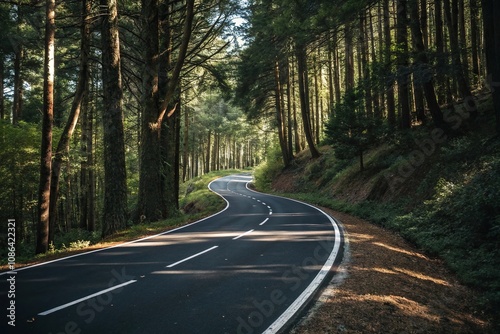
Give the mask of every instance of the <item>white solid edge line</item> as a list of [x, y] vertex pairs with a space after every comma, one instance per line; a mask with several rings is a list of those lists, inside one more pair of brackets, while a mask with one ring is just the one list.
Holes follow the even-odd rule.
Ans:
[[217, 248], [218, 248], [218, 246], [214, 246], [210, 248], [195, 254], [186, 258], [176, 262], [165, 267], [170, 268], [171, 268], [175, 266], [191, 259], [201, 255]]
[[[311, 295], [315, 293], [330, 271], [339, 253], [341, 241], [340, 230], [336, 221], [322, 210], [310, 204], [293, 199], [288, 198], [275, 195], [264, 194], [268, 196], [277, 197], [287, 199], [308, 206], [317, 210], [327, 217], [330, 221], [334, 229], [335, 235], [335, 240], [334, 247], [328, 258], [322, 268], [309, 285], [289, 307], [262, 333], [264, 334], [273, 334], [278, 332], [300, 309], [307, 301]], [[248, 188], [248, 183], [246, 186], [249, 191], [258, 192]]]
[[73, 255], [49, 261], [20, 268], [3, 272], [0, 275], [1, 276], [24, 270], [33, 268], [68, 259], [90, 254], [111, 249], [120, 247], [150, 239], [177, 231], [199, 223], [209, 219], [220, 214], [225, 211], [229, 208], [229, 202], [221, 195], [216, 192], [209, 187], [215, 182], [223, 178], [219, 178], [210, 182], [208, 186], [209, 190], [221, 197], [226, 203], [226, 207], [220, 211], [212, 215], [186, 225], [154, 235], [131, 241], [108, 247], [98, 249]]
[[131, 280], [129, 281], [121, 284], [98, 292], [79, 299], [60, 306], [51, 309], [40, 313], [38, 313], [38, 315], [43, 316], [53, 313], [60, 310], [71, 306], [100, 295], [108, 292], [125, 286], [134, 283], [138, 281], [134, 280]]
[[238, 236], [233, 238], [232, 240], [236, 240], [243, 237], [244, 236], [253, 232], [255, 230], [253, 229], [250, 230]]

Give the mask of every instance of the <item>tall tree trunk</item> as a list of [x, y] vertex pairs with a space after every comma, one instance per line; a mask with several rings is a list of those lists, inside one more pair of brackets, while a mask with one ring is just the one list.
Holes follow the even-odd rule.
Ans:
[[476, 79], [476, 83], [480, 82], [478, 79], [480, 74], [479, 55], [479, 37], [478, 30], [479, 32], [478, 23], [479, 18], [478, 15], [478, 7], [477, 0], [470, 0], [470, 23], [471, 41], [472, 63], [472, 72]]
[[[494, 23], [494, 30], [495, 36], [494, 41], [495, 57], [496, 61], [494, 63], [495, 65], [493, 75], [493, 83], [495, 83], [496, 87], [493, 92], [494, 107], [495, 111], [497, 136], [500, 136], [500, 63], [498, 60], [500, 57], [500, 23], [497, 18]], [[494, 17], [496, 18], [500, 17], [500, 2], [495, 0], [494, 7]]]
[[[299, 124], [297, 120], [297, 108], [296, 99], [292, 97], [292, 107], [291, 105], [292, 111], [293, 122], [294, 134], [294, 149], [296, 153], [299, 153], [301, 150], [299, 130]], [[295, 96], [296, 87], [295, 82], [296, 84], [295, 71], [295, 66], [293, 66], [293, 55], [291, 55], [289, 60], [290, 76], [291, 77], [290, 82], [290, 95]]]
[[333, 55], [335, 48], [333, 44], [334, 44], [333, 37], [329, 36], [327, 55], [328, 57], [328, 77], [327, 75], [328, 80], [329, 102], [329, 109], [333, 108], [334, 104], [335, 104], [334, 85], [334, 74]]
[[486, 53], [487, 67], [487, 78], [493, 97], [494, 109], [496, 121], [496, 126], [497, 136], [500, 136], [500, 64], [498, 60], [500, 57], [500, 23], [498, 20], [500, 13], [500, 2], [496, 0], [482, 0], [482, 8], [484, 24], [484, 37]]
[[[392, 59], [391, 54], [392, 39], [391, 34], [390, 21], [389, 0], [383, 0], [384, 24], [384, 36], [385, 43], [384, 56], [385, 66], [388, 73], [392, 74]], [[396, 125], [395, 96], [394, 91], [394, 85], [392, 81], [388, 86], [386, 91], [387, 107], [387, 116], [389, 125], [393, 130]]]
[[161, 147], [160, 151], [162, 163], [162, 183], [163, 217], [167, 218], [173, 215], [179, 208], [179, 204], [178, 200], [179, 196], [179, 167], [180, 121], [180, 111], [181, 107], [180, 92], [180, 88], [179, 86], [178, 91], [169, 108], [174, 111], [171, 117], [164, 119], [163, 126], [161, 133]]
[[[148, 27], [143, 33], [151, 35], [145, 36], [152, 49], [146, 47], [146, 65], [146, 84], [151, 86], [146, 92], [150, 95], [147, 100], [150, 105], [146, 108], [152, 110], [145, 115], [143, 126], [143, 140], [141, 144], [141, 154], [140, 187], [138, 203], [138, 215], [150, 221], [155, 221], [162, 218], [168, 211], [166, 206], [168, 202], [165, 198], [165, 177], [162, 173], [163, 168], [162, 153], [162, 145], [168, 145], [169, 149], [177, 146], [176, 142], [166, 143], [163, 139], [169, 138], [161, 135], [162, 128], [166, 118], [171, 117], [178, 107], [175, 103], [178, 96], [180, 74], [185, 62], [191, 37], [194, 14], [194, 0], [186, 0], [184, 25], [182, 29], [182, 37], [175, 64], [171, 70], [171, 45], [169, 11], [170, 3], [163, 3], [160, 8], [157, 0], [143, 0], [143, 16]], [[158, 34], [164, 34], [162, 47], [166, 47], [160, 63], [158, 63], [160, 55], [159, 48], [160, 40]], [[163, 29], [159, 32], [159, 15], [162, 15]], [[171, 169], [179, 167], [173, 165], [176, 161], [164, 161], [171, 165]], [[170, 179], [176, 175], [168, 175]], [[156, 104], [156, 109], [152, 108]]]
[[453, 64], [455, 69], [455, 76], [457, 81], [459, 93], [466, 105], [467, 112], [469, 111], [471, 119], [475, 119], [478, 114], [476, 103], [472, 95], [471, 90], [464, 73], [464, 68], [462, 64], [457, 29], [456, 31], [457, 23], [453, 18], [449, 0], [443, 0], [444, 8], [444, 12], [446, 17], [446, 21], [450, 38], [450, 44]]
[[414, 2], [410, 1], [409, 7], [410, 11], [410, 25], [412, 33], [412, 37], [416, 53], [416, 61], [423, 66], [422, 67], [426, 72], [421, 74], [423, 91], [434, 122], [437, 127], [444, 129], [446, 128], [442, 112], [438, 103], [434, 87], [433, 78], [433, 74], [430, 68], [429, 63], [419, 22], [420, 23], [418, 5]]
[[80, 176], [80, 186], [81, 190], [80, 203], [80, 228], [93, 231], [94, 225], [91, 221], [94, 217], [93, 210], [91, 212], [90, 207], [93, 202], [93, 197], [90, 186], [93, 181], [90, 176], [92, 169], [92, 159], [93, 161], [92, 148], [93, 143], [92, 140], [92, 117], [88, 99], [88, 86], [87, 84], [86, 93], [82, 102], [81, 111], [82, 115], [81, 120], [81, 156], [82, 156]]
[[470, 88], [469, 67], [469, 62], [467, 40], [466, 28], [465, 11], [465, 0], [459, 0], [461, 1], [453, 0], [458, 2], [458, 24], [459, 42], [459, 46], [463, 68], [463, 72], [467, 82]]
[[22, 117], [22, 112], [23, 90], [23, 82], [21, 72], [21, 68], [22, 60], [24, 56], [23, 46], [19, 43], [13, 47], [15, 47], [14, 62], [14, 90], [13, 95], [12, 118], [12, 123], [17, 124]]
[[[442, 0], [435, 0], [435, 39], [437, 58], [437, 62], [436, 67], [441, 70], [446, 64], [445, 60], [444, 39], [444, 29], [442, 7]], [[446, 99], [445, 94], [445, 81], [441, 79], [444, 75], [438, 75], [437, 88], [437, 97], [440, 104], [445, 102]]]
[[420, 23], [421, 29], [424, 48], [427, 50], [429, 46], [429, 42], [428, 21], [427, 0], [420, 0]]
[[281, 96], [282, 96], [281, 91], [282, 90], [281, 85], [280, 73], [279, 62], [275, 59], [274, 72], [274, 84], [275, 106], [276, 118], [278, 130], [278, 136], [283, 162], [285, 167], [289, 166], [291, 161], [290, 157], [287, 143], [284, 132], [284, 127], [282, 115], [283, 115], [282, 109]]
[[[170, 112], [169, 117], [163, 119], [160, 143], [161, 147], [160, 149], [161, 165], [162, 204], [163, 218], [168, 218], [178, 211], [179, 207], [179, 164], [180, 126], [181, 94], [181, 86], [180, 79], [177, 79], [175, 90], [168, 105]], [[159, 68], [159, 80], [158, 84], [160, 97], [165, 97], [168, 93], [170, 81], [169, 73], [173, 65], [173, 55], [172, 51], [173, 39], [173, 31], [171, 21], [171, 11], [170, 4], [166, 3], [161, 3], [159, 10], [159, 18], [161, 23], [160, 40], [160, 46], [161, 52]], [[173, 72], [172, 79], [175, 74]]]
[[411, 128], [411, 119], [409, 99], [408, 76], [408, 44], [407, 21], [407, 0], [397, 0], [397, 34], [398, 56], [398, 98], [400, 106], [401, 126], [402, 129], [407, 129]]
[[[292, 111], [293, 105], [292, 98], [293, 100], [292, 92], [291, 63], [290, 59], [288, 57], [287, 62], [287, 74], [286, 72], [287, 80], [287, 113], [288, 123], [287, 121], [288, 128], [287, 135], [288, 135], [287, 139], [288, 143], [287, 142], [288, 150], [288, 156], [292, 159], [294, 158], [293, 151], [293, 135], [292, 131], [294, 131], [295, 125], [293, 124]], [[252, 167], [253, 165], [253, 159], [252, 161]]]
[[158, 119], [159, 99], [159, 13], [158, 0], [142, 0], [142, 7], [143, 29], [144, 53], [143, 94], [143, 105], [141, 125], [140, 164], [139, 183], [138, 206], [137, 215], [133, 220], [142, 222], [146, 221], [153, 222], [161, 219], [163, 215], [163, 206], [161, 181], [161, 161], [160, 148], [161, 128], [155, 125]]
[[45, 44], [44, 71], [43, 117], [41, 151], [40, 170], [40, 179], [38, 197], [38, 213], [37, 236], [36, 253], [38, 254], [47, 252], [49, 244], [49, 217], [51, 172], [52, 148], [53, 107], [54, 99], [54, 77], [55, 65], [54, 61], [55, 49], [55, 0], [46, 0]]
[[101, 6], [104, 10], [101, 35], [102, 43], [102, 56], [103, 104], [104, 108], [103, 115], [104, 166], [105, 181], [104, 186], [104, 209], [102, 235], [105, 237], [115, 233], [126, 226], [127, 212], [127, 187], [125, 155], [124, 130], [122, 106], [122, 88], [120, 62], [120, 46], [118, 26], [118, 15], [117, 0], [101, 0]]
[[311, 127], [310, 112], [309, 93], [309, 89], [307, 69], [306, 45], [296, 45], [296, 53], [298, 68], [299, 98], [300, 96], [301, 112], [302, 118], [304, 131], [306, 139], [311, 155], [313, 159], [320, 157], [321, 155], [315, 146], [314, 138], [312, 132]]
[[52, 164], [50, 196], [50, 206], [49, 243], [54, 241], [54, 236], [57, 216], [56, 213], [59, 194], [59, 186], [62, 163], [65, 153], [69, 153], [69, 144], [75, 128], [77, 124], [83, 99], [87, 89], [89, 76], [88, 61], [90, 50], [90, 12], [91, 8], [88, 0], [83, 0], [82, 5], [81, 42], [80, 47], [81, 51], [79, 79], [76, 88], [75, 95], [67, 122], [59, 140]]
[[362, 66], [362, 76], [364, 84], [363, 85], [365, 104], [365, 110], [366, 114], [372, 117], [374, 115], [373, 110], [373, 99], [371, 87], [371, 83], [369, 63], [368, 46], [368, 41], [366, 27], [366, 12], [363, 12], [360, 17], [359, 25], [360, 31], [360, 58]]
[[354, 88], [355, 81], [354, 60], [354, 54], [352, 36], [352, 28], [346, 24], [345, 29], [345, 73], [345, 77], [346, 85], [345, 89], [348, 90]]
[[211, 151], [211, 144], [212, 130], [210, 129], [208, 130], [207, 139], [206, 150], [205, 165], [204, 172], [205, 174], [210, 172]]
[[190, 132], [189, 129], [190, 125], [189, 118], [189, 108], [186, 106], [184, 109], [184, 118], [183, 147], [182, 176], [182, 180], [184, 183], [187, 179], [187, 175], [189, 160], [189, 136]]

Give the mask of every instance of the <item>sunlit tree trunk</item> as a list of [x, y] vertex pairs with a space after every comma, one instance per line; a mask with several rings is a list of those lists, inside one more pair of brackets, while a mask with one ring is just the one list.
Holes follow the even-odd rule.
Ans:
[[55, 64], [54, 60], [55, 50], [55, 0], [46, 0], [46, 7], [45, 42], [44, 70], [43, 109], [42, 140], [41, 145], [40, 175], [40, 179], [38, 195], [38, 215], [37, 234], [36, 253], [38, 254], [47, 252], [49, 244], [49, 221], [50, 191], [52, 159], [52, 136], [53, 118], [54, 94], [53, 90], [54, 86], [54, 78]]
[[81, 37], [80, 48], [81, 52], [80, 57], [80, 70], [78, 82], [76, 88], [75, 94], [68, 119], [60, 139], [56, 150], [54, 153], [54, 157], [52, 165], [50, 198], [50, 215], [49, 238], [49, 243], [54, 241], [54, 236], [56, 225], [56, 213], [59, 194], [59, 185], [62, 165], [64, 156], [68, 156], [70, 140], [77, 124], [80, 113], [82, 102], [88, 86], [89, 73], [88, 64], [88, 59], [90, 51], [90, 5], [88, 1], [84, 0], [82, 3], [82, 10]]

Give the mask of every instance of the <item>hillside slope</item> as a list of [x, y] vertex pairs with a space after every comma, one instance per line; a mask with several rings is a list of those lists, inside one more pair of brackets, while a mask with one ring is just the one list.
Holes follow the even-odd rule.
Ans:
[[367, 153], [365, 169], [361, 172], [357, 161], [338, 161], [330, 147], [322, 147], [322, 157], [312, 161], [306, 151], [297, 156], [292, 166], [284, 170], [280, 169], [277, 160], [270, 160], [267, 165], [256, 171], [257, 187], [281, 193], [365, 219], [403, 237], [426, 256], [441, 259], [446, 267], [457, 277], [460, 282], [477, 291], [478, 297], [475, 306], [493, 319], [493, 323], [499, 323], [500, 292], [500, 141], [494, 135], [490, 120], [491, 115], [483, 115], [474, 123], [461, 127], [461, 132], [448, 136], [430, 127], [423, 127], [411, 133], [386, 142]]

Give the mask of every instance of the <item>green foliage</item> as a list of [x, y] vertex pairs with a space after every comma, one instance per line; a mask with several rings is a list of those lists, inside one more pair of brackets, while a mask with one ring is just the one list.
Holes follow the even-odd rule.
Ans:
[[80, 229], [72, 229], [66, 232], [62, 232], [57, 235], [55, 239], [55, 242], [52, 246], [53, 252], [57, 252], [82, 249], [97, 243], [101, 240], [101, 236], [100, 232], [90, 232], [86, 230]]
[[381, 121], [366, 113], [363, 105], [364, 101], [361, 96], [360, 92], [356, 90], [351, 90], [346, 92], [341, 102], [337, 103], [327, 124], [325, 130], [326, 138], [325, 140], [327, 144], [333, 145], [335, 152], [337, 158], [344, 160], [359, 156], [361, 169], [363, 169], [363, 162], [362, 160], [364, 152], [370, 147], [376, 144], [381, 137], [383, 133]]
[[208, 189], [208, 184], [217, 178], [241, 172], [237, 170], [225, 170], [221, 171], [212, 172], [196, 178], [183, 185], [181, 192], [185, 194], [183, 198], [180, 201], [180, 206], [185, 215], [189, 215], [193, 219], [211, 214], [223, 209], [226, 203], [222, 198]]
[[[24, 221], [31, 220], [33, 212], [36, 208], [38, 187], [39, 169], [40, 131], [36, 125], [20, 122], [18, 126], [14, 126], [1, 120], [0, 125], [0, 158], [0, 187], [2, 190], [0, 193], [0, 217], [1, 221], [7, 221], [7, 219], [16, 219], [19, 225]], [[30, 233], [32, 229], [25, 225], [23, 228], [25, 233]], [[6, 225], [1, 223], [2, 228], [2, 232], [6, 232]]]
[[272, 189], [272, 182], [279, 174], [284, 168], [280, 149], [278, 143], [269, 150], [267, 156], [266, 160], [254, 169], [254, 176], [256, 187], [265, 191], [268, 191]]

